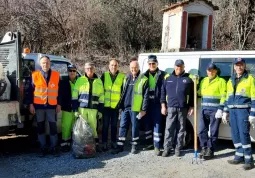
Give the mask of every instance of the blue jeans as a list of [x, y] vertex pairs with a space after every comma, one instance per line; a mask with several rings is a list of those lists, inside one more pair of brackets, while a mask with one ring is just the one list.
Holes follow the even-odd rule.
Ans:
[[134, 145], [137, 145], [139, 140], [139, 123], [137, 118], [135, 117], [140, 113], [131, 111], [131, 108], [125, 108], [121, 115], [120, 125], [119, 132], [119, 138], [117, 144], [119, 147], [123, 147], [128, 133], [130, 123], [132, 123], [132, 142], [130, 142]]
[[[205, 147], [210, 148], [213, 152], [215, 149], [215, 147], [218, 136], [220, 123], [221, 123], [221, 119], [216, 119], [215, 116], [217, 110], [213, 109], [214, 110], [203, 109], [201, 113], [201, 115], [199, 123], [199, 138], [201, 147]], [[208, 131], [210, 130], [210, 137], [208, 137]], [[209, 128], [210, 126], [210, 129]]]
[[159, 149], [163, 147], [162, 134], [162, 118], [163, 120], [161, 113], [161, 105], [159, 104], [150, 104], [147, 112], [144, 118], [143, 117], [145, 129], [145, 139], [148, 140], [152, 138], [153, 136], [154, 143], [154, 147]]
[[117, 126], [119, 113], [118, 109], [106, 108], [104, 108], [103, 119], [103, 124], [102, 143], [107, 143], [108, 139], [108, 135], [109, 125], [111, 125], [111, 141], [112, 143], [116, 143], [117, 130]]
[[252, 151], [251, 144], [250, 133], [249, 135], [250, 128], [250, 124], [248, 119], [249, 115], [249, 110], [248, 108], [246, 109], [230, 109], [230, 116], [231, 134], [234, 145], [236, 149], [235, 158], [233, 159], [238, 160], [245, 160], [245, 162], [246, 164], [253, 163]]

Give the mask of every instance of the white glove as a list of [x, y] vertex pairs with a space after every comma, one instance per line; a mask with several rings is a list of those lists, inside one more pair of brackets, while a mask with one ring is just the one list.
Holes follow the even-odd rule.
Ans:
[[255, 129], [255, 116], [249, 116], [249, 121], [253, 129]]
[[218, 109], [215, 115], [216, 120], [217, 119], [222, 118], [223, 114], [223, 111], [220, 109]]
[[223, 124], [227, 124], [229, 119], [229, 114], [225, 112], [223, 112], [222, 119]]

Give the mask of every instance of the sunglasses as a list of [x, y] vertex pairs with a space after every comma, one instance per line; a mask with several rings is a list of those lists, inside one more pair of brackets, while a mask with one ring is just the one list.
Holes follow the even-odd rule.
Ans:
[[78, 72], [75, 70], [69, 70], [69, 72]]
[[150, 65], [156, 65], [156, 63], [147, 63]]

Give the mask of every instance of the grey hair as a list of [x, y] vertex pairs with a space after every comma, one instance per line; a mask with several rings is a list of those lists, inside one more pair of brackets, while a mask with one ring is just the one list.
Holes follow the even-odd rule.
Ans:
[[91, 62], [87, 62], [86, 64], [85, 62], [84, 68], [87, 66], [92, 66], [90, 67], [95, 68], [95, 64]]

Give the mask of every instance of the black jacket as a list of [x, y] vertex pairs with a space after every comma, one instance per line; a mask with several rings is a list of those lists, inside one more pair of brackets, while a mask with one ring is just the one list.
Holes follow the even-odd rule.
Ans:
[[164, 80], [161, 91], [161, 103], [166, 103], [166, 95], [168, 99], [167, 102], [167, 106], [170, 107], [186, 108], [193, 107], [194, 105], [194, 84], [192, 80], [189, 76], [189, 74], [184, 72], [182, 75], [176, 77], [175, 70], [171, 75]]
[[[143, 91], [143, 101], [141, 110], [143, 111], [147, 111], [149, 102], [149, 88], [148, 81], [144, 84]], [[130, 82], [131, 79], [132, 81], [132, 74], [128, 74], [126, 77], [126, 81], [124, 86], [123, 84], [123, 87], [121, 97], [119, 104], [119, 108], [123, 110], [125, 109], [124, 106], [124, 100], [126, 96], [126, 93], [127, 87]], [[132, 97], [133, 100], [134, 96], [134, 91], [133, 94], [129, 96], [126, 97]], [[144, 75], [143, 73], [142, 75]]]
[[[150, 102], [153, 101], [153, 103], [160, 104], [161, 93], [161, 89], [163, 84], [164, 77], [166, 73], [164, 71], [160, 70], [158, 70], [156, 74], [156, 85], [154, 95], [154, 99], [150, 99]], [[147, 70], [144, 74], [149, 80], [149, 70]]]
[[59, 86], [61, 99], [62, 101], [61, 106], [61, 110], [69, 112], [73, 111], [72, 110], [72, 97], [71, 86], [69, 81], [69, 77], [68, 79], [62, 80], [60, 83], [60, 88]]

